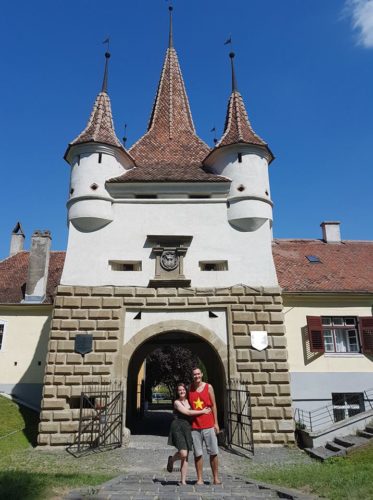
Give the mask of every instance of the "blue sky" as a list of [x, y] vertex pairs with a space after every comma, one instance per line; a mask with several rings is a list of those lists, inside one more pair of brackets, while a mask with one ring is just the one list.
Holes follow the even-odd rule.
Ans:
[[[210, 131], [214, 125], [221, 134], [230, 90], [229, 48], [223, 44], [231, 33], [234, 44], [237, 78], [254, 130], [268, 142], [276, 157], [270, 168], [272, 198], [275, 204], [274, 217], [274, 237], [317, 238], [321, 235], [320, 222], [324, 220], [340, 220], [343, 239], [373, 239], [371, 196], [373, 181], [371, 148], [373, 133], [373, 0], [198, 0], [174, 0], [174, 38], [198, 134], [211, 145], [213, 137]], [[168, 15], [166, 0], [120, 1], [77, 0], [31, 1], [3, 2], [0, 23], [0, 46], [2, 67], [0, 124], [2, 192], [0, 259], [8, 255], [10, 232], [18, 219], [26, 232], [27, 246], [34, 229], [51, 229], [53, 250], [65, 249], [67, 240], [66, 205], [70, 168], [62, 158], [68, 143], [84, 128], [102, 81], [105, 48], [102, 42], [109, 35], [111, 39], [109, 89], [117, 135], [122, 138], [124, 122], [128, 124], [128, 147], [145, 132], [167, 45]]]

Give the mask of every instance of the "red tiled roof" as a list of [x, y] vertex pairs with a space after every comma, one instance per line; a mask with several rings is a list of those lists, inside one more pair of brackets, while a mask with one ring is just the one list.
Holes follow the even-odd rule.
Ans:
[[[20, 303], [24, 298], [29, 262], [29, 252], [22, 251], [0, 262], [0, 304], [13, 304]], [[49, 304], [53, 303], [56, 288], [60, 281], [65, 258], [65, 252], [52, 251], [50, 255], [49, 270], [46, 297], [44, 304]]]
[[227, 146], [233, 144], [246, 143], [261, 146], [266, 148], [270, 154], [271, 159], [273, 159], [273, 155], [269, 149], [267, 143], [256, 134], [253, 129], [249, 120], [243, 99], [239, 91], [237, 90], [233, 90], [229, 100], [227, 110], [224, 131], [222, 138], [218, 142], [215, 147], [216, 148]]
[[189, 166], [188, 167], [175, 165], [152, 165], [154, 166], [140, 167], [136, 167], [132, 169], [120, 176], [109, 180], [108, 183], [133, 182], [230, 182], [229, 178], [205, 172], [201, 167]]
[[171, 45], [167, 50], [155, 100], [146, 134], [137, 141], [130, 149], [130, 153], [139, 167], [172, 166], [187, 168], [192, 167], [200, 167], [210, 148], [196, 135], [188, 100], [176, 52]]
[[[344, 241], [339, 244], [326, 243], [320, 240], [287, 240], [275, 239], [273, 246], [273, 252], [279, 283], [285, 292], [373, 292], [373, 242], [355, 241]], [[310, 263], [306, 256], [313, 255], [320, 259], [321, 263]]]

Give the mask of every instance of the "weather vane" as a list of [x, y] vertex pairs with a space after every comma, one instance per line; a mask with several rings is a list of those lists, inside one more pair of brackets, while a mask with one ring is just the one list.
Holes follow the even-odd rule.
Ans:
[[213, 141], [215, 145], [218, 142], [216, 136], [216, 126], [214, 125], [212, 129], [211, 128], [210, 132], [213, 133]]

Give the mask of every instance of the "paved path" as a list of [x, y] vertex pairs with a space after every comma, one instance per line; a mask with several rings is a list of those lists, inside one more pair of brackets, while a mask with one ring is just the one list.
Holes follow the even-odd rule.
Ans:
[[220, 460], [221, 478], [223, 482], [222, 486], [212, 486], [208, 457], [204, 457], [204, 472], [205, 486], [195, 485], [196, 477], [191, 456], [187, 486], [178, 486], [180, 474], [177, 470], [170, 474], [166, 472], [165, 468], [168, 455], [172, 453], [172, 448], [167, 446], [167, 438], [163, 436], [139, 435], [133, 435], [129, 448], [102, 453], [101, 460], [110, 462], [110, 455], [119, 453], [125, 473], [98, 487], [72, 491], [65, 498], [70, 500], [84, 498], [105, 499], [123, 499], [134, 500], [165, 499], [182, 500], [243, 498], [254, 499], [270, 499], [274, 498], [305, 499], [315, 498], [295, 491], [242, 478], [250, 476], [250, 469], [278, 463], [288, 464], [309, 462], [309, 458], [303, 453], [297, 450], [288, 450], [284, 448], [257, 448], [254, 458], [240, 457], [221, 449]]

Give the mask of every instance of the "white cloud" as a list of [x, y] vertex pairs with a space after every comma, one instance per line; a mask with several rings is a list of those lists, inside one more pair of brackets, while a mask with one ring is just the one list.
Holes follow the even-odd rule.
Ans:
[[367, 48], [373, 48], [373, 0], [346, 0], [346, 11], [352, 18], [353, 26], [358, 34], [358, 43]]

